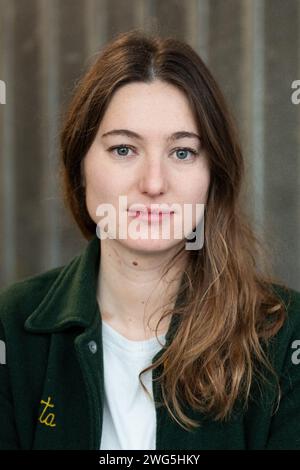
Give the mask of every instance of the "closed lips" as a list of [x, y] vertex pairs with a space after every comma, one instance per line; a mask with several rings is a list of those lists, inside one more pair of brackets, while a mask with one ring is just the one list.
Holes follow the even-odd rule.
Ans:
[[174, 214], [174, 211], [167, 211], [169, 212], [163, 211], [129, 211], [129, 214], [135, 216], [140, 216], [138, 215], [147, 216], [159, 216], [170, 215]]
[[131, 213], [154, 214], [170, 214], [174, 213], [174, 211], [166, 209], [160, 209], [142, 208], [131, 208], [127, 210]]

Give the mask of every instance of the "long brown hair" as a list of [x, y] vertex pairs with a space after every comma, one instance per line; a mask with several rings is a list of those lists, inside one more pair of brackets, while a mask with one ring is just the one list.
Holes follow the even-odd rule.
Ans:
[[262, 366], [276, 376], [264, 347], [270, 338], [278, 332], [285, 320], [287, 307], [274, 288], [275, 282], [287, 291], [287, 287], [270, 275], [271, 270], [267, 252], [258, 236], [251, 229], [241, 202], [241, 189], [244, 172], [244, 164], [235, 126], [220, 89], [206, 66], [197, 53], [186, 43], [170, 38], [164, 38], [135, 29], [117, 36], [101, 50], [96, 60], [76, 86], [74, 95], [66, 114], [61, 136], [62, 176], [65, 199], [82, 233], [88, 240], [95, 236], [97, 224], [90, 218], [85, 201], [85, 189], [82, 184], [81, 164], [94, 139], [103, 116], [115, 91], [121, 86], [131, 82], [151, 82], [158, 79], [176, 86], [186, 94], [200, 131], [203, 145], [208, 155], [211, 175], [211, 180], [205, 212], [205, 225], [204, 244], [201, 250], [189, 252], [189, 261], [183, 275], [180, 293], [185, 302], [164, 313], [161, 320], [167, 315], [176, 315], [180, 320], [175, 335], [163, 350], [163, 354], [151, 365], [139, 374], [160, 367], [161, 373], [157, 380], [161, 381], [163, 402], [174, 419], [185, 429], [195, 428], [198, 423], [185, 414], [182, 402], [203, 413], [209, 413], [217, 420], [223, 420], [229, 417], [237, 400], [241, 398], [246, 406], [255, 375], [259, 374]]

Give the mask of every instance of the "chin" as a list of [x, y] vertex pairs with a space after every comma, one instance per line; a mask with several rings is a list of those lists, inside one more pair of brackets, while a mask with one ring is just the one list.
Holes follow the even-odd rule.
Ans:
[[125, 247], [125, 246], [131, 250], [142, 253], [152, 253], [168, 251], [183, 242], [181, 240], [176, 239], [172, 240], [168, 240], [160, 239], [155, 240], [139, 239], [136, 240], [132, 239], [120, 239], [117, 241]]

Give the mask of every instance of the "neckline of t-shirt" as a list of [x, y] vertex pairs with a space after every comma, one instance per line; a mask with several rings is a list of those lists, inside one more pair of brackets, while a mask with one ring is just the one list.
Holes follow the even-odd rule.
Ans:
[[103, 320], [102, 321], [102, 328], [105, 332], [105, 335], [103, 337], [103, 342], [110, 346], [112, 344], [120, 348], [124, 349], [128, 351], [132, 351], [141, 353], [145, 353], [156, 350], [158, 347], [162, 347], [158, 341], [159, 339], [161, 343], [165, 343], [166, 334], [158, 336], [158, 338], [154, 337], [147, 340], [139, 340], [137, 341], [128, 339]]

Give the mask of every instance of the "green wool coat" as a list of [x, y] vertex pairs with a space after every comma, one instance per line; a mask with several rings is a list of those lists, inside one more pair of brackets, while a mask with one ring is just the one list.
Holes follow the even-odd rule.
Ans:
[[[70, 263], [15, 283], [0, 292], [0, 449], [99, 449], [101, 440], [104, 392], [101, 317], [96, 299], [96, 292], [100, 253], [100, 241], [95, 235], [81, 254], [72, 259]], [[193, 410], [185, 409], [187, 415], [200, 421], [202, 425], [193, 431], [184, 430], [168, 413], [166, 407], [156, 407], [156, 449], [163, 450], [246, 449], [300, 449], [300, 363], [300, 293], [291, 289], [287, 291], [277, 290], [288, 305], [288, 321], [272, 340], [269, 355], [280, 379], [282, 390], [282, 399], [275, 413], [277, 388], [267, 387], [260, 396], [257, 386], [253, 385], [252, 398], [246, 411], [237, 404], [231, 418], [225, 422], [218, 422]], [[176, 331], [177, 316], [173, 315], [166, 338], [166, 347]], [[161, 398], [161, 390], [157, 381], [152, 383], [154, 396], [158, 402]], [[159, 369], [155, 369], [153, 379], [157, 376]], [[154, 356], [153, 361], [161, 354], [162, 350]], [[121, 389], [120, 394], [127, 391]]]

